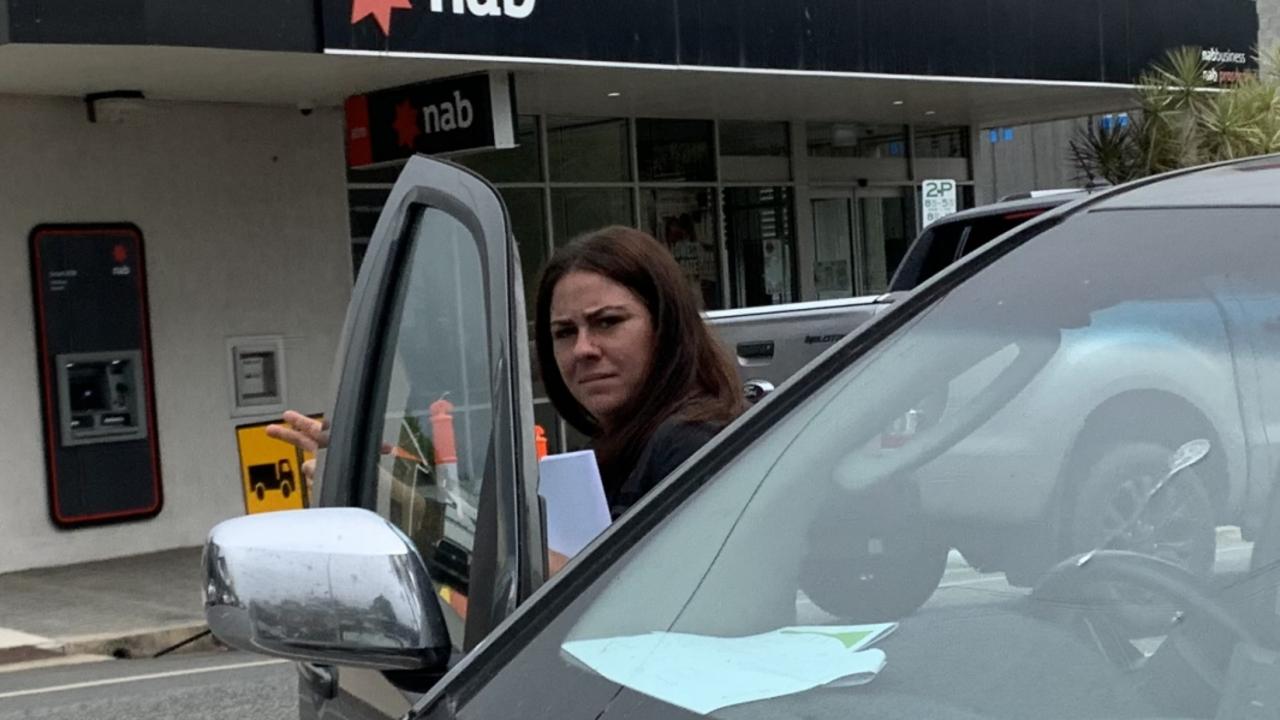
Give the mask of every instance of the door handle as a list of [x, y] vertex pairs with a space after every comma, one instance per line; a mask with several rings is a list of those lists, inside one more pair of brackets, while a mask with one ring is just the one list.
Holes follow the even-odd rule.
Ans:
[[764, 398], [768, 394], [772, 392], [775, 388], [771, 382], [761, 379], [752, 379], [744, 383], [743, 389], [745, 397], [748, 402], [753, 404]]
[[306, 662], [299, 662], [297, 666], [300, 675], [309, 689], [321, 700], [331, 700], [337, 697], [338, 691], [337, 669], [333, 667]]
[[739, 343], [736, 348], [738, 354], [740, 358], [753, 360], [770, 359], [774, 356], [774, 341], [761, 341], [759, 342], [753, 342]]

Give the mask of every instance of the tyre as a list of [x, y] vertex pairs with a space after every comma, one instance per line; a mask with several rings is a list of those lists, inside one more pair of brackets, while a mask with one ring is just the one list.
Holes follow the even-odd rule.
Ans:
[[895, 488], [874, 498], [861, 496], [830, 504], [810, 529], [809, 551], [802, 565], [799, 580], [800, 589], [821, 609], [840, 618], [860, 622], [878, 622], [899, 619], [912, 613], [929, 599], [938, 586], [945, 571], [949, 548], [932, 537], [919, 506], [918, 491], [911, 487], [909, 494]]
[[257, 498], [260, 502], [265, 500], [265, 488], [262, 484], [258, 484], [255, 488], [255, 493]]
[[288, 499], [292, 493], [292, 488], [291, 483], [285, 481], [281, 486], [281, 492], [284, 498]]
[[[1173, 450], [1159, 443], [1140, 441], [1112, 445], [1095, 455], [1086, 466], [1085, 476], [1077, 492], [1068, 527], [1071, 554], [1098, 548], [1132, 520], [1130, 528], [1116, 536], [1109, 549], [1126, 550], [1153, 556], [1178, 564], [1200, 577], [1210, 576], [1216, 554], [1216, 519], [1214, 507], [1196, 467], [1187, 468], [1170, 480], [1159, 494], [1147, 501], [1151, 489], [1166, 475]], [[1099, 600], [1114, 606], [1121, 623], [1135, 638], [1160, 632], [1168, 627], [1171, 610], [1131, 588], [1113, 587], [1098, 589]]]
[[[1111, 446], [1098, 454], [1087, 466], [1086, 474], [1076, 496], [1069, 527], [1070, 544], [1072, 552], [1083, 552], [1098, 546], [1142, 510], [1148, 493], [1166, 474], [1173, 449], [1155, 442], [1131, 442]], [[1146, 507], [1142, 518], [1114, 542], [1112, 548], [1144, 553], [1174, 562], [1201, 576], [1209, 575], [1215, 558], [1216, 538], [1216, 516], [1202, 478], [1192, 466], [1175, 476]]]

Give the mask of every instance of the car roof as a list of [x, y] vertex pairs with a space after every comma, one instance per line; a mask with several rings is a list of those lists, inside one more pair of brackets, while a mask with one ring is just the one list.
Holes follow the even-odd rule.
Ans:
[[1041, 211], [1051, 209], [1075, 200], [1090, 196], [1086, 190], [1072, 190], [1034, 197], [1006, 200], [988, 204], [962, 211], [949, 215], [929, 227], [937, 227], [954, 223], [963, 223], [978, 219], [1027, 211]]
[[1271, 155], [1198, 168], [1190, 171], [1179, 172], [1124, 186], [1105, 194], [1086, 206], [1086, 211], [1155, 208], [1201, 207], [1280, 207], [1280, 155]]

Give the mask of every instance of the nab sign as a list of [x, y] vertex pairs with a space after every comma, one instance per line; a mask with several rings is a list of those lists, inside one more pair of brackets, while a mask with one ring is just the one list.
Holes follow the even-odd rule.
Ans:
[[413, 154], [446, 155], [481, 150], [515, 147], [515, 104], [513, 98], [513, 80], [506, 73], [479, 73], [398, 87], [349, 98], [346, 104], [348, 164], [353, 168], [405, 159]]

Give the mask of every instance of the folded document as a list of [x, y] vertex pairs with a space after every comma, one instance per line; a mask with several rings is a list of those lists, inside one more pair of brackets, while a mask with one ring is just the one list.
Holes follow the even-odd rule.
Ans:
[[897, 623], [871, 625], [839, 626], [794, 626], [748, 637], [726, 638], [667, 632], [654, 632], [643, 635], [566, 642], [562, 649], [592, 670], [614, 682], [663, 701], [703, 715], [733, 705], [794, 694], [825, 685], [857, 685], [871, 681], [886, 664], [884, 651], [866, 648], [895, 630]]

